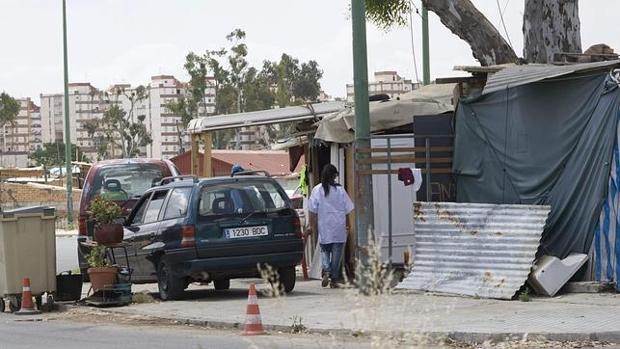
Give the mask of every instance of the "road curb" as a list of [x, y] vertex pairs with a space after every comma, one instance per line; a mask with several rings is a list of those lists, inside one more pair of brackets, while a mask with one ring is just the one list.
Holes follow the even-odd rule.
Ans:
[[[539, 340], [554, 341], [602, 341], [612, 343], [620, 343], [620, 331], [593, 332], [587, 333], [540, 333], [508, 332], [486, 333], [456, 332], [416, 332], [372, 330], [334, 329], [312, 328], [308, 327], [303, 333], [336, 336], [365, 337], [382, 336], [396, 338], [406, 338], [411, 337], [439, 343], [448, 340], [470, 344], [479, 344], [487, 341], [496, 342], [519, 341], [525, 338], [529, 341]], [[220, 321], [148, 315], [143, 315], [149, 319], [164, 322], [226, 330], [243, 330], [244, 324], [239, 322]], [[265, 331], [272, 332], [290, 333], [290, 326], [263, 324]], [[96, 308], [98, 311], [120, 315], [131, 315], [125, 312], [108, 308]]]

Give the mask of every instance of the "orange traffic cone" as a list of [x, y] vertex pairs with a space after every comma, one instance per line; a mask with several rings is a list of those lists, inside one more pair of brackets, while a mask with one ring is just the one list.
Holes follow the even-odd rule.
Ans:
[[263, 328], [260, 313], [259, 307], [257, 301], [257, 295], [256, 291], [255, 284], [251, 283], [249, 289], [248, 298], [248, 302], [246, 314], [246, 318], [244, 331], [243, 335], [261, 335], [266, 334]]
[[14, 314], [21, 315], [27, 315], [38, 314], [41, 312], [38, 310], [36, 310], [33, 302], [30, 284], [30, 279], [26, 277], [23, 279], [22, 300], [21, 305], [21, 309]]

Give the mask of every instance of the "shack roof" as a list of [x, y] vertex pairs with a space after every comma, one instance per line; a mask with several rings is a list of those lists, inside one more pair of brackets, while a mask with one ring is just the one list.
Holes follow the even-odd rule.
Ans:
[[[400, 96], [396, 99], [370, 102], [370, 124], [371, 132], [386, 130], [406, 125], [412, 123], [414, 115], [434, 115], [454, 111], [454, 107], [452, 101], [455, 84], [430, 84]], [[325, 141], [339, 143], [350, 143], [354, 141], [355, 118], [354, 108], [349, 107], [345, 110], [324, 117], [319, 123], [314, 137]]]
[[523, 85], [547, 79], [559, 77], [575, 73], [584, 73], [592, 71], [608, 70], [616, 67], [620, 67], [620, 59], [600, 62], [563, 65], [539, 64], [509, 65], [500, 65], [484, 67], [462, 66], [457, 66], [453, 69], [466, 71], [472, 73], [485, 73], [489, 74], [482, 94], [487, 94], [512, 87]]
[[190, 121], [187, 130], [190, 134], [194, 134], [218, 130], [273, 124], [314, 119], [324, 115], [342, 110], [345, 106], [345, 102], [326, 102], [322, 103], [309, 104], [305, 106], [299, 106], [251, 112], [233, 114], [209, 116], [194, 119]]

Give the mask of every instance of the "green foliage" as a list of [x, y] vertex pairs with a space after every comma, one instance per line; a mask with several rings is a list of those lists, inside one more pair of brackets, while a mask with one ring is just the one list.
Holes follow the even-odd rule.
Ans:
[[244, 109], [245, 112], [270, 109], [274, 105], [275, 97], [271, 91], [269, 81], [264, 75], [259, 73], [254, 67], [251, 67], [246, 74], [243, 85]]
[[316, 101], [320, 93], [321, 88], [319, 81], [322, 77], [323, 73], [320, 69], [317, 62], [312, 60], [300, 64], [299, 60], [286, 54], [282, 54], [280, 61], [276, 62], [264, 61], [261, 73], [271, 85], [276, 85], [275, 99], [278, 106], [283, 107]]
[[303, 333], [307, 331], [307, 327], [302, 323], [302, 317], [300, 316], [295, 315], [290, 318], [292, 321], [292, 323], [290, 327], [290, 333], [293, 334]]
[[[29, 158], [38, 166], [46, 166], [47, 168], [64, 165], [65, 163], [65, 143], [45, 143], [42, 148], [40, 148], [29, 154]], [[71, 146], [71, 161], [81, 161], [88, 162], [90, 161], [78, 147], [74, 143]]]
[[[206, 82], [206, 87], [213, 87], [216, 95], [214, 113], [218, 115], [270, 109], [277, 105], [282, 107], [316, 101], [320, 91], [320, 80], [323, 74], [316, 61], [300, 62], [294, 57], [283, 54], [278, 62], [264, 61], [261, 69], [250, 66], [247, 60], [248, 48], [245, 43], [246, 33], [240, 29], [235, 29], [225, 37], [231, 46], [215, 50], [207, 50], [202, 56], [191, 52], [186, 56], [186, 63], [184, 67], [190, 76], [190, 90], [192, 91], [175, 102], [170, 103], [166, 106], [172, 113], [181, 117], [185, 129], [191, 119], [198, 117], [200, 109], [204, 102], [204, 89], [202, 83]], [[235, 130], [215, 131], [214, 148], [225, 148], [235, 136]], [[273, 135], [284, 129], [277, 128], [268, 132]], [[213, 77], [210, 81], [205, 79], [208, 74]]]
[[293, 83], [293, 95], [298, 99], [306, 101], [316, 101], [316, 100], [320, 93], [320, 87], [319, 80], [322, 78], [323, 72], [319, 69], [317, 61], [312, 60], [307, 63], [302, 63], [301, 68]]
[[529, 302], [530, 300], [530, 290], [527, 286], [523, 291], [519, 293], [518, 298], [521, 302]]
[[93, 200], [91, 201], [89, 210], [91, 217], [95, 220], [96, 224], [111, 224], [122, 216], [122, 210], [119, 205], [107, 199], [98, 196]]
[[89, 253], [86, 257], [87, 262], [90, 268], [97, 268], [111, 266], [111, 264], [106, 257], [106, 247], [102, 245], [97, 245], [92, 247]]
[[[148, 91], [144, 86], [140, 85], [136, 89], [128, 91], [122, 90], [116, 90], [116, 96], [115, 100], [118, 101], [119, 96], [122, 95], [129, 101], [130, 106], [127, 112], [117, 104], [113, 104], [104, 112], [104, 116], [98, 121], [98, 127], [101, 133], [98, 138], [106, 141], [98, 143], [98, 153], [101, 154], [108, 144], [117, 145], [122, 149], [122, 158], [132, 158], [140, 155], [140, 148], [148, 145], [152, 143], [151, 133], [148, 131], [144, 122], [146, 115], [135, 115], [136, 105], [148, 98]], [[92, 125], [87, 125], [91, 128], [86, 130], [89, 132], [96, 128]]]
[[14, 122], [15, 119], [19, 113], [20, 109], [20, 103], [5, 92], [1, 92], [0, 95], [0, 127]]
[[366, 0], [366, 17], [377, 26], [385, 30], [389, 29], [394, 26], [407, 26], [407, 16], [412, 10], [412, 5], [410, 0]]

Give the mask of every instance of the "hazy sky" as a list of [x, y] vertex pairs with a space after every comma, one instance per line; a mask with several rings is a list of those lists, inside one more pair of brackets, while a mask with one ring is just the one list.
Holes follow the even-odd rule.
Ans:
[[[345, 96], [345, 84], [352, 81], [351, 25], [347, 0], [217, 0], [67, 0], [70, 82], [90, 82], [100, 89], [116, 83], [146, 84], [152, 75], [171, 74], [182, 80], [188, 79], [182, 68], [185, 56], [189, 50], [201, 52], [226, 46], [225, 35], [237, 27], [246, 30], [250, 62], [259, 67], [264, 59], [275, 60], [284, 52], [303, 60], [315, 59], [324, 71], [322, 86], [327, 93], [336, 96]], [[63, 89], [61, 0], [0, 0], [0, 32], [2, 36], [2, 48], [0, 52], [0, 89], [16, 97], [32, 96], [37, 102], [40, 93], [61, 93]], [[409, 28], [398, 28], [385, 33], [368, 23], [368, 61], [370, 74], [377, 70], [397, 70], [402, 76], [415, 79]], [[618, 19], [620, 0], [582, 0], [580, 7], [583, 47], [603, 41], [620, 51], [620, 29]], [[458, 74], [452, 71], [454, 65], [476, 64], [467, 45], [443, 27], [435, 15], [430, 13], [431, 74], [433, 78]], [[505, 19], [510, 38], [518, 55], [523, 50], [521, 29], [523, 0], [499, 0], [502, 9], [506, 4]], [[500, 25], [496, 0], [474, 0], [475, 5], [495, 24]], [[421, 52], [420, 17], [414, 13], [414, 35], [419, 74], [421, 79]], [[413, 0], [419, 6], [420, 0]]]

